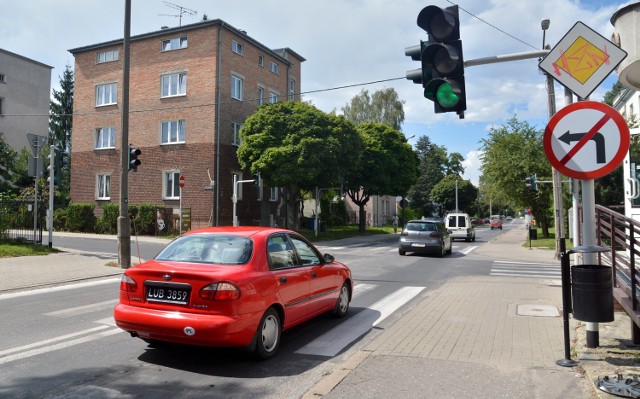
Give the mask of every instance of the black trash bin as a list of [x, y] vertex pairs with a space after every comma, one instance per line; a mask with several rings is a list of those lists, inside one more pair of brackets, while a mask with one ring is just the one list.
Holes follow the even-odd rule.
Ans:
[[320, 232], [326, 232], [327, 226], [327, 222], [325, 221], [321, 221], [320, 224]]
[[575, 319], [587, 322], [614, 322], [613, 290], [612, 281], [612, 268], [607, 266], [597, 265], [580, 265], [571, 267], [572, 292], [573, 304], [573, 316]]
[[535, 228], [530, 228], [529, 232], [530, 234], [530, 239], [533, 240], [537, 240], [537, 229]]

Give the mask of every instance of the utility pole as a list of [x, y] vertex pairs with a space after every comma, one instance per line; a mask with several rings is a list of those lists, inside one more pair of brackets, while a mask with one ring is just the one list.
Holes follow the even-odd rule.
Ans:
[[121, 121], [121, 170], [119, 215], [117, 224], [118, 230], [118, 250], [119, 264], [121, 268], [126, 269], [131, 266], [131, 259], [130, 220], [128, 214], [128, 193], [129, 151], [129, 85], [130, 51], [130, 31], [131, 9], [131, 0], [125, 0], [125, 11], [123, 53], [123, 77], [122, 100], [123, 98]]

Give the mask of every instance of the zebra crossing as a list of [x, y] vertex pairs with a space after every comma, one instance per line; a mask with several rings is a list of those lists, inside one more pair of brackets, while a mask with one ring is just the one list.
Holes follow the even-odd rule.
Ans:
[[502, 261], [494, 261], [490, 273], [491, 276], [500, 276], [519, 277], [536, 278], [557, 279], [561, 279], [561, 268], [559, 264], [528, 263], [524, 262]]

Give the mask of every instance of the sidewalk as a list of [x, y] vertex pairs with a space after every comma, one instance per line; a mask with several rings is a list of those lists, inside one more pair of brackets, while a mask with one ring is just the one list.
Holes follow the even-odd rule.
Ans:
[[[475, 276], [451, 279], [429, 294], [400, 316], [393, 326], [386, 330], [373, 331], [364, 337], [364, 346], [307, 392], [305, 399], [325, 397], [331, 399], [398, 397], [411, 398], [474, 398], [478, 397], [549, 398], [615, 398], [595, 388], [594, 382], [606, 376], [612, 378], [619, 373], [626, 377], [639, 374], [640, 350], [629, 346], [631, 330], [629, 317], [623, 312], [616, 312], [615, 322], [600, 324], [600, 348], [586, 348], [585, 323], [570, 319], [571, 357], [580, 364], [573, 368], [557, 366], [556, 361], [564, 358], [561, 288], [560, 280], [510, 277]], [[43, 256], [11, 258], [0, 258], [0, 295], [27, 288], [38, 288], [62, 283], [119, 276], [123, 271], [117, 267], [117, 255], [78, 252], [65, 249], [65, 252]], [[527, 231], [522, 227], [507, 231], [496, 239], [475, 249], [469, 256], [488, 259], [560, 265], [554, 256], [554, 251], [523, 247]], [[396, 241], [398, 237], [373, 235], [332, 242], [319, 242], [319, 246], [339, 246], [370, 242]], [[99, 236], [104, 239], [116, 238]]]
[[[303, 398], [350, 399], [354, 397], [361, 399], [391, 397], [418, 398], [615, 398], [593, 385], [598, 379], [623, 373], [625, 378], [637, 372], [639, 350], [626, 347], [631, 334], [629, 317], [624, 313], [617, 313], [614, 323], [600, 324], [600, 348], [586, 349], [585, 327], [582, 322], [570, 319], [571, 352], [573, 360], [580, 361], [577, 367], [569, 368], [556, 365], [556, 361], [565, 358], [562, 317], [561, 280], [510, 277], [476, 276], [452, 279], [436, 290], [431, 292], [399, 318], [390, 329], [369, 333], [364, 346], [314, 386]], [[501, 260], [560, 265], [553, 251], [523, 247], [527, 232], [524, 227], [513, 229], [472, 252], [472, 256]]]

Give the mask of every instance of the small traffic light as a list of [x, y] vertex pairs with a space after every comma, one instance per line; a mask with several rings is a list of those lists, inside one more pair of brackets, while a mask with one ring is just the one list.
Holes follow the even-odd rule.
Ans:
[[139, 157], [141, 154], [141, 150], [137, 148], [133, 148], [130, 144], [129, 147], [129, 161], [128, 163], [129, 167], [129, 171], [136, 172], [137, 172], [137, 168], [141, 163], [141, 159], [140, 161]]
[[47, 178], [47, 182], [51, 183], [53, 181], [55, 186], [59, 182], [55, 179], [59, 177], [55, 174], [57, 153], [54, 146], [51, 146], [51, 149], [48, 157], [49, 159], [49, 164], [47, 168], [49, 172], [49, 177]]
[[536, 191], [538, 190], [537, 185], [537, 174], [535, 174], [532, 176], [526, 177], [525, 181], [526, 183], [526, 187], [532, 190]]
[[253, 174], [254, 180], [254, 185], [257, 187], [262, 187], [262, 181], [261, 174], [259, 173], [255, 173], [257, 174]]
[[461, 120], [466, 109], [466, 96], [464, 74], [464, 61], [460, 36], [459, 25], [458, 6], [451, 6], [443, 9], [432, 5], [422, 9], [417, 18], [417, 25], [428, 33], [429, 40], [421, 43], [418, 51], [418, 46], [406, 48], [404, 53], [413, 59], [421, 61], [421, 72], [419, 77], [416, 70], [406, 72], [406, 77], [416, 83], [422, 83], [424, 90], [424, 97], [434, 102], [434, 113], [456, 112]]

